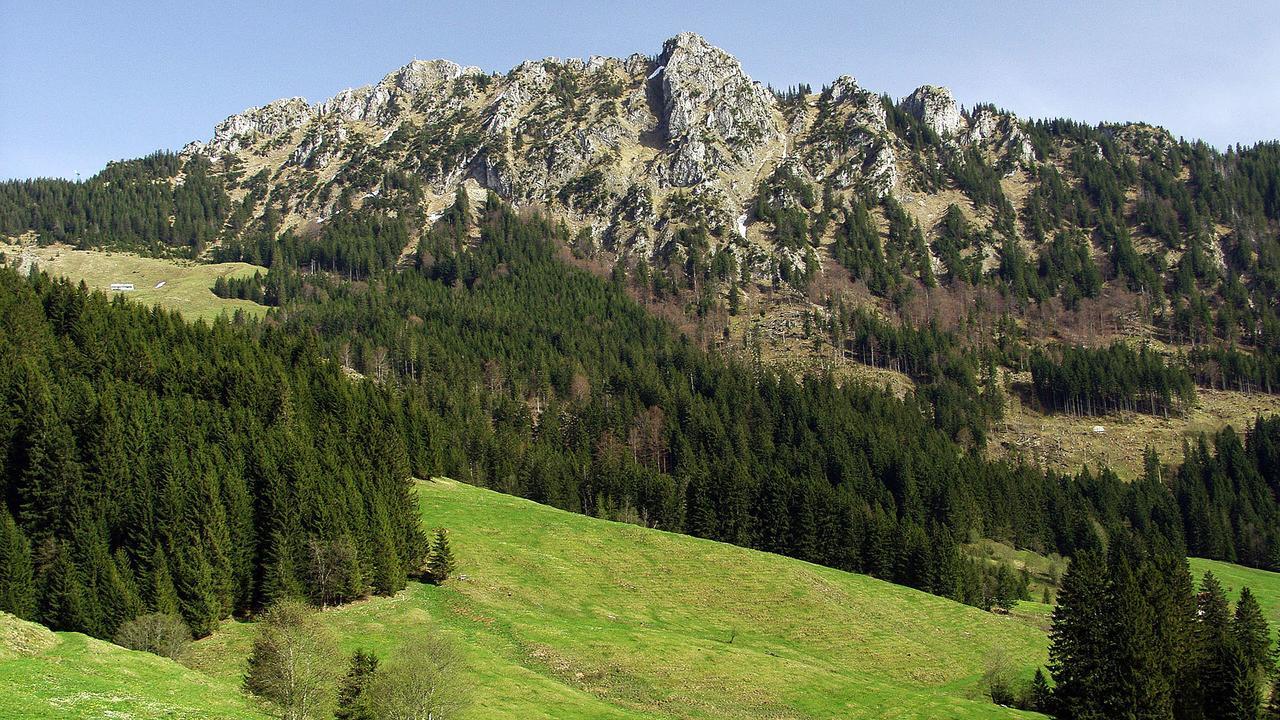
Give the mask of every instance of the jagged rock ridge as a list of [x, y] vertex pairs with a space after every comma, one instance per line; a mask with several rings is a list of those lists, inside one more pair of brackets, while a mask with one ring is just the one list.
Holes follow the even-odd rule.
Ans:
[[[283, 99], [233, 115], [217, 125], [210, 141], [190, 143], [183, 153], [205, 156], [245, 178], [267, 176], [267, 200], [284, 211], [287, 226], [325, 219], [343, 196], [359, 199], [379, 195], [388, 172], [410, 172], [424, 185], [424, 218], [449, 201], [458, 185], [490, 190], [515, 203], [548, 206], [579, 227], [587, 227], [598, 246], [619, 255], [649, 256], [669, 250], [677, 228], [699, 223], [712, 231], [713, 243], [731, 248], [736, 259], [761, 273], [775, 272], [780, 256], [795, 265], [805, 261], [800, 250], [773, 247], [767, 233], [755, 227], [752, 205], [762, 187], [780, 172], [869, 196], [912, 196], [917, 167], [939, 161], [919, 158], [887, 124], [885, 102], [844, 75], [822, 91], [789, 101], [749, 77], [734, 57], [690, 32], [667, 40], [657, 56], [527, 61], [501, 76], [444, 60], [413, 61], [372, 85], [346, 90], [316, 105], [299, 98]], [[936, 133], [949, 148], [973, 147], [1029, 166], [1036, 159], [1016, 117], [987, 108], [967, 115], [947, 90], [925, 85], [896, 106]]]

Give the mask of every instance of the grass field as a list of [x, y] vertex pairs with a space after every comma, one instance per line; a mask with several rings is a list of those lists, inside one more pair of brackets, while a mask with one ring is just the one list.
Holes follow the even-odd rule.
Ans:
[[246, 300], [218, 298], [211, 289], [217, 277], [237, 277], [252, 276], [255, 271], [266, 274], [266, 268], [245, 263], [200, 264], [189, 261], [149, 258], [123, 252], [94, 250], [79, 250], [63, 245], [40, 247], [33, 244], [20, 245], [0, 243], [0, 252], [6, 255], [10, 263], [18, 262], [25, 270], [32, 262], [51, 275], [67, 277], [76, 281], [84, 281], [90, 288], [110, 292], [110, 284], [118, 282], [133, 283], [137, 289], [123, 293], [132, 300], [148, 304], [156, 304], [179, 311], [190, 320], [200, 318], [211, 320], [224, 313], [232, 314], [238, 309], [256, 317], [265, 314], [267, 307]]
[[[385, 654], [402, 649], [416, 633], [441, 633], [454, 638], [465, 653], [468, 684], [474, 692], [466, 718], [1014, 718], [1035, 716], [992, 705], [982, 697], [981, 674], [1000, 655], [1024, 677], [1045, 660], [1050, 605], [1021, 602], [1010, 616], [994, 615], [895, 585], [765, 553], [573, 514], [447, 480], [418, 483], [426, 525], [450, 527], [460, 574], [441, 588], [416, 583], [392, 598], [372, 598], [321, 613], [347, 652], [361, 646]], [[260, 710], [239, 692], [240, 679], [254, 633], [253, 625], [227, 620], [216, 634], [195, 644], [184, 665], [0, 615], [0, 717], [63, 718], [260, 718]], [[1210, 568], [1234, 594], [1243, 583], [1253, 587], [1272, 623], [1280, 626], [1280, 575], [1193, 558], [1196, 575]], [[976, 556], [1026, 565], [1037, 578], [1052, 576], [1055, 561], [991, 542], [968, 546]]]
[[[571, 514], [443, 479], [419, 485], [427, 525], [450, 527], [461, 575], [441, 588], [416, 584], [394, 598], [375, 598], [323, 613], [347, 650], [362, 646], [385, 652], [395, 649], [407, 631], [425, 629], [452, 635], [465, 647], [476, 695], [470, 718], [936, 718], [1010, 718], [1030, 716], [992, 705], [981, 696], [980, 677], [991, 658], [1003, 653], [1027, 676], [1045, 659], [1044, 632], [1014, 618], [998, 616], [898, 586], [765, 553]], [[192, 666], [228, 683], [238, 678], [254, 632], [252, 626], [228, 621], [216, 635], [196, 644]]]
[[129, 650], [76, 633], [52, 633], [43, 627], [0, 612], [0, 718], [63, 720], [67, 718], [225, 718], [231, 720], [267, 718], [238, 689], [235, 682], [212, 678], [155, 655]]

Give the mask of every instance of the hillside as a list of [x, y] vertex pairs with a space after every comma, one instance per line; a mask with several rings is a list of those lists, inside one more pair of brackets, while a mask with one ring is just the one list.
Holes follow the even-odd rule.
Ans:
[[0, 612], [0, 717], [57, 720], [72, 718], [159, 718], [247, 720], [265, 720], [266, 716], [240, 693], [236, 682], [212, 678], [155, 655], [133, 651], [77, 633], [54, 633], [40, 626]]
[[217, 297], [211, 290], [218, 278], [248, 278], [257, 273], [266, 274], [267, 268], [239, 262], [225, 263], [204, 263], [140, 256], [134, 253], [79, 249], [63, 245], [41, 247], [31, 243], [0, 243], [0, 254], [22, 274], [35, 267], [54, 276], [66, 277], [75, 282], [85, 282], [90, 289], [108, 291], [113, 282], [133, 283], [136, 289], [122, 294], [131, 300], [180, 312], [188, 320], [202, 319], [211, 320], [223, 314], [233, 316], [238, 312], [260, 317], [268, 308], [248, 300]]
[[[441, 478], [416, 485], [426, 524], [450, 527], [462, 574], [442, 588], [414, 583], [395, 597], [369, 599], [326, 611], [320, 616], [348, 651], [362, 646], [384, 654], [395, 649], [411, 628], [443, 632], [462, 644], [475, 694], [467, 718], [815, 717], [970, 718], [1030, 717], [977, 699], [979, 678], [1000, 647], [1023, 676], [1044, 659], [1047, 637], [1031, 625], [1043, 619], [1043, 606], [1029, 602], [1012, 617], [994, 615], [880, 581], [732, 546], [567, 513]], [[227, 620], [214, 635], [195, 644], [186, 666], [73, 633], [52, 633], [37, 625], [0, 614], [0, 714], [7, 717], [90, 718], [116, 713], [133, 718], [261, 718], [257, 709], [240, 695], [239, 681], [254, 627]], [[1217, 562], [1191, 559], [1196, 576], [1211, 568], [1234, 595], [1243, 583], [1253, 588], [1274, 628], [1280, 626], [1280, 575]], [[1021, 552], [1030, 569], [1041, 570], [1041, 558]]]
[[[231, 115], [181, 151], [114, 163], [86, 182], [31, 180], [0, 183], [0, 234], [91, 249], [128, 249], [143, 255], [271, 266], [276, 289], [264, 302], [285, 307], [332, 293], [315, 275], [359, 283], [412, 266], [460, 193], [477, 206], [489, 192], [522, 212], [541, 211], [563, 225], [562, 252], [581, 266], [624, 282], [632, 295], [702, 344], [804, 373], [824, 371], [929, 395], [931, 403], [985, 393], [987, 409], [939, 410], [955, 440], [1012, 455], [1067, 471], [1102, 458], [1133, 477], [1147, 435], [1166, 459], [1177, 461], [1182, 439], [1275, 410], [1280, 382], [1280, 327], [1275, 304], [1280, 252], [1280, 156], [1271, 142], [1221, 152], [1146, 124], [1022, 118], [986, 102], [962, 104], [947, 89], [926, 84], [902, 99], [880, 95], [844, 75], [819, 88], [764, 88], [732, 55], [693, 33], [680, 33], [651, 55], [530, 60], [501, 74], [442, 60], [414, 60], [377, 81], [318, 102], [289, 97]], [[1113, 342], [1152, 346], [1191, 386], [1226, 394], [1201, 402], [1137, 375], [1091, 419], [1014, 387], [982, 378], [1022, 375], [1037, 351], [1056, 359], [1065, 345], [1105, 346]], [[1134, 417], [1110, 412], [1143, 392], [1162, 396], [1165, 414], [1152, 403]], [[221, 306], [264, 296], [259, 282], [235, 287]], [[1123, 426], [1119, 443], [1075, 431], [1096, 425]], [[950, 338], [942, 351], [904, 329], [928, 327]], [[847, 317], [850, 307], [886, 323], [874, 332]], [[1098, 383], [1083, 379], [1068, 390], [1087, 397]], [[474, 243], [474, 232], [450, 243]]]
[[[325, 612], [322, 618], [341, 635], [344, 648], [394, 649], [408, 627], [436, 627], [464, 644], [476, 690], [470, 718], [760, 718], [846, 717], [851, 718], [1008, 718], [1025, 716], [980, 699], [979, 682], [988, 662], [1002, 650], [1024, 677], [1045, 658], [1046, 636], [1027, 624], [874, 579], [723, 544], [568, 513], [450, 480], [418, 483], [426, 525], [450, 528], [461, 575], [442, 588], [415, 584], [394, 598], [375, 598]], [[215, 635], [196, 644], [192, 666], [233, 683], [248, 652], [253, 626], [228, 621]]]

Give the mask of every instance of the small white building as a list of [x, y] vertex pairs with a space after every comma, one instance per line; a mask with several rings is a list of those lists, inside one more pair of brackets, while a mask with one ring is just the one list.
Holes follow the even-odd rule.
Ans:
[[112, 283], [109, 288], [113, 291], [132, 291], [136, 288], [133, 283]]

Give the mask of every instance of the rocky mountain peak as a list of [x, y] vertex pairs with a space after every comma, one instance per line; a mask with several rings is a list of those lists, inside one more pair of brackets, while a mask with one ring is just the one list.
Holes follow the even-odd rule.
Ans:
[[442, 59], [414, 60], [384, 77], [379, 85], [392, 86], [407, 93], [414, 95], [436, 88], [463, 75], [480, 75], [484, 73], [480, 68], [473, 66], [463, 67], [453, 61]]
[[[664, 41], [659, 55], [529, 60], [500, 76], [445, 60], [415, 60], [362, 87], [347, 89], [314, 106], [301, 98], [283, 99], [233, 115], [217, 125], [208, 143], [193, 142], [185, 151], [216, 159], [231, 155], [242, 177], [268, 177], [270, 202], [285, 209], [287, 225], [330, 216], [339, 197], [388, 198], [384, 179], [395, 173], [410, 174], [423, 191], [418, 201], [427, 218], [451, 199], [459, 184], [491, 190], [513, 202], [547, 207], [591, 230], [594, 240], [618, 255], [667, 253], [682, 226], [702, 223], [757, 272], [768, 272], [778, 248], [749, 246], [768, 242], [768, 230], [748, 231], [760, 187], [786, 190], [770, 196], [789, 207], [821, 188], [881, 196], [919, 191], [942, 157], [963, 147], [1032, 164], [1036, 157], [1017, 117], [981, 105], [967, 118], [947, 89], [921, 86], [900, 104], [945, 140], [926, 161], [888, 121], [886, 101], [847, 74], [836, 79], [821, 94], [777, 94], [748, 76], [737, 58], [688, 31]], [[806, 259], [792, 247], [789, 265], [799, 267]]]
[[948, 88], [930, 85], [923, 85], [901, 102], [902, 109], [918, 118], [942, 138], [953, 137], [961, 133], [966, 126], [965, 120], [958, 104]]
[[294, 97], [272, 101], [262, 106], [252, 107], [240, 113], [230, 116], [215, 126], [213, 135], [208, 143], [193, 142], [185, 148], [183, 152], [201, 152], [215, 159], [227, 154], [235, 154], [264, 137], [272, 137], [291, 133], [311, 119], [315, 112], [304, 98]]
[[649, 79], [657, 84], [661, 96], [665, 134], [674, 151], [667, 180], [674, 186], [691, 186], [711, 179], [711, 170], [725, 164], [742, 166], [759, 162], [769, 145], [780, 141], [783, 135], [782, 120], [773, 94], [746, 75], [737, 59], [694, 33], [684, 32], [668, 40]]

